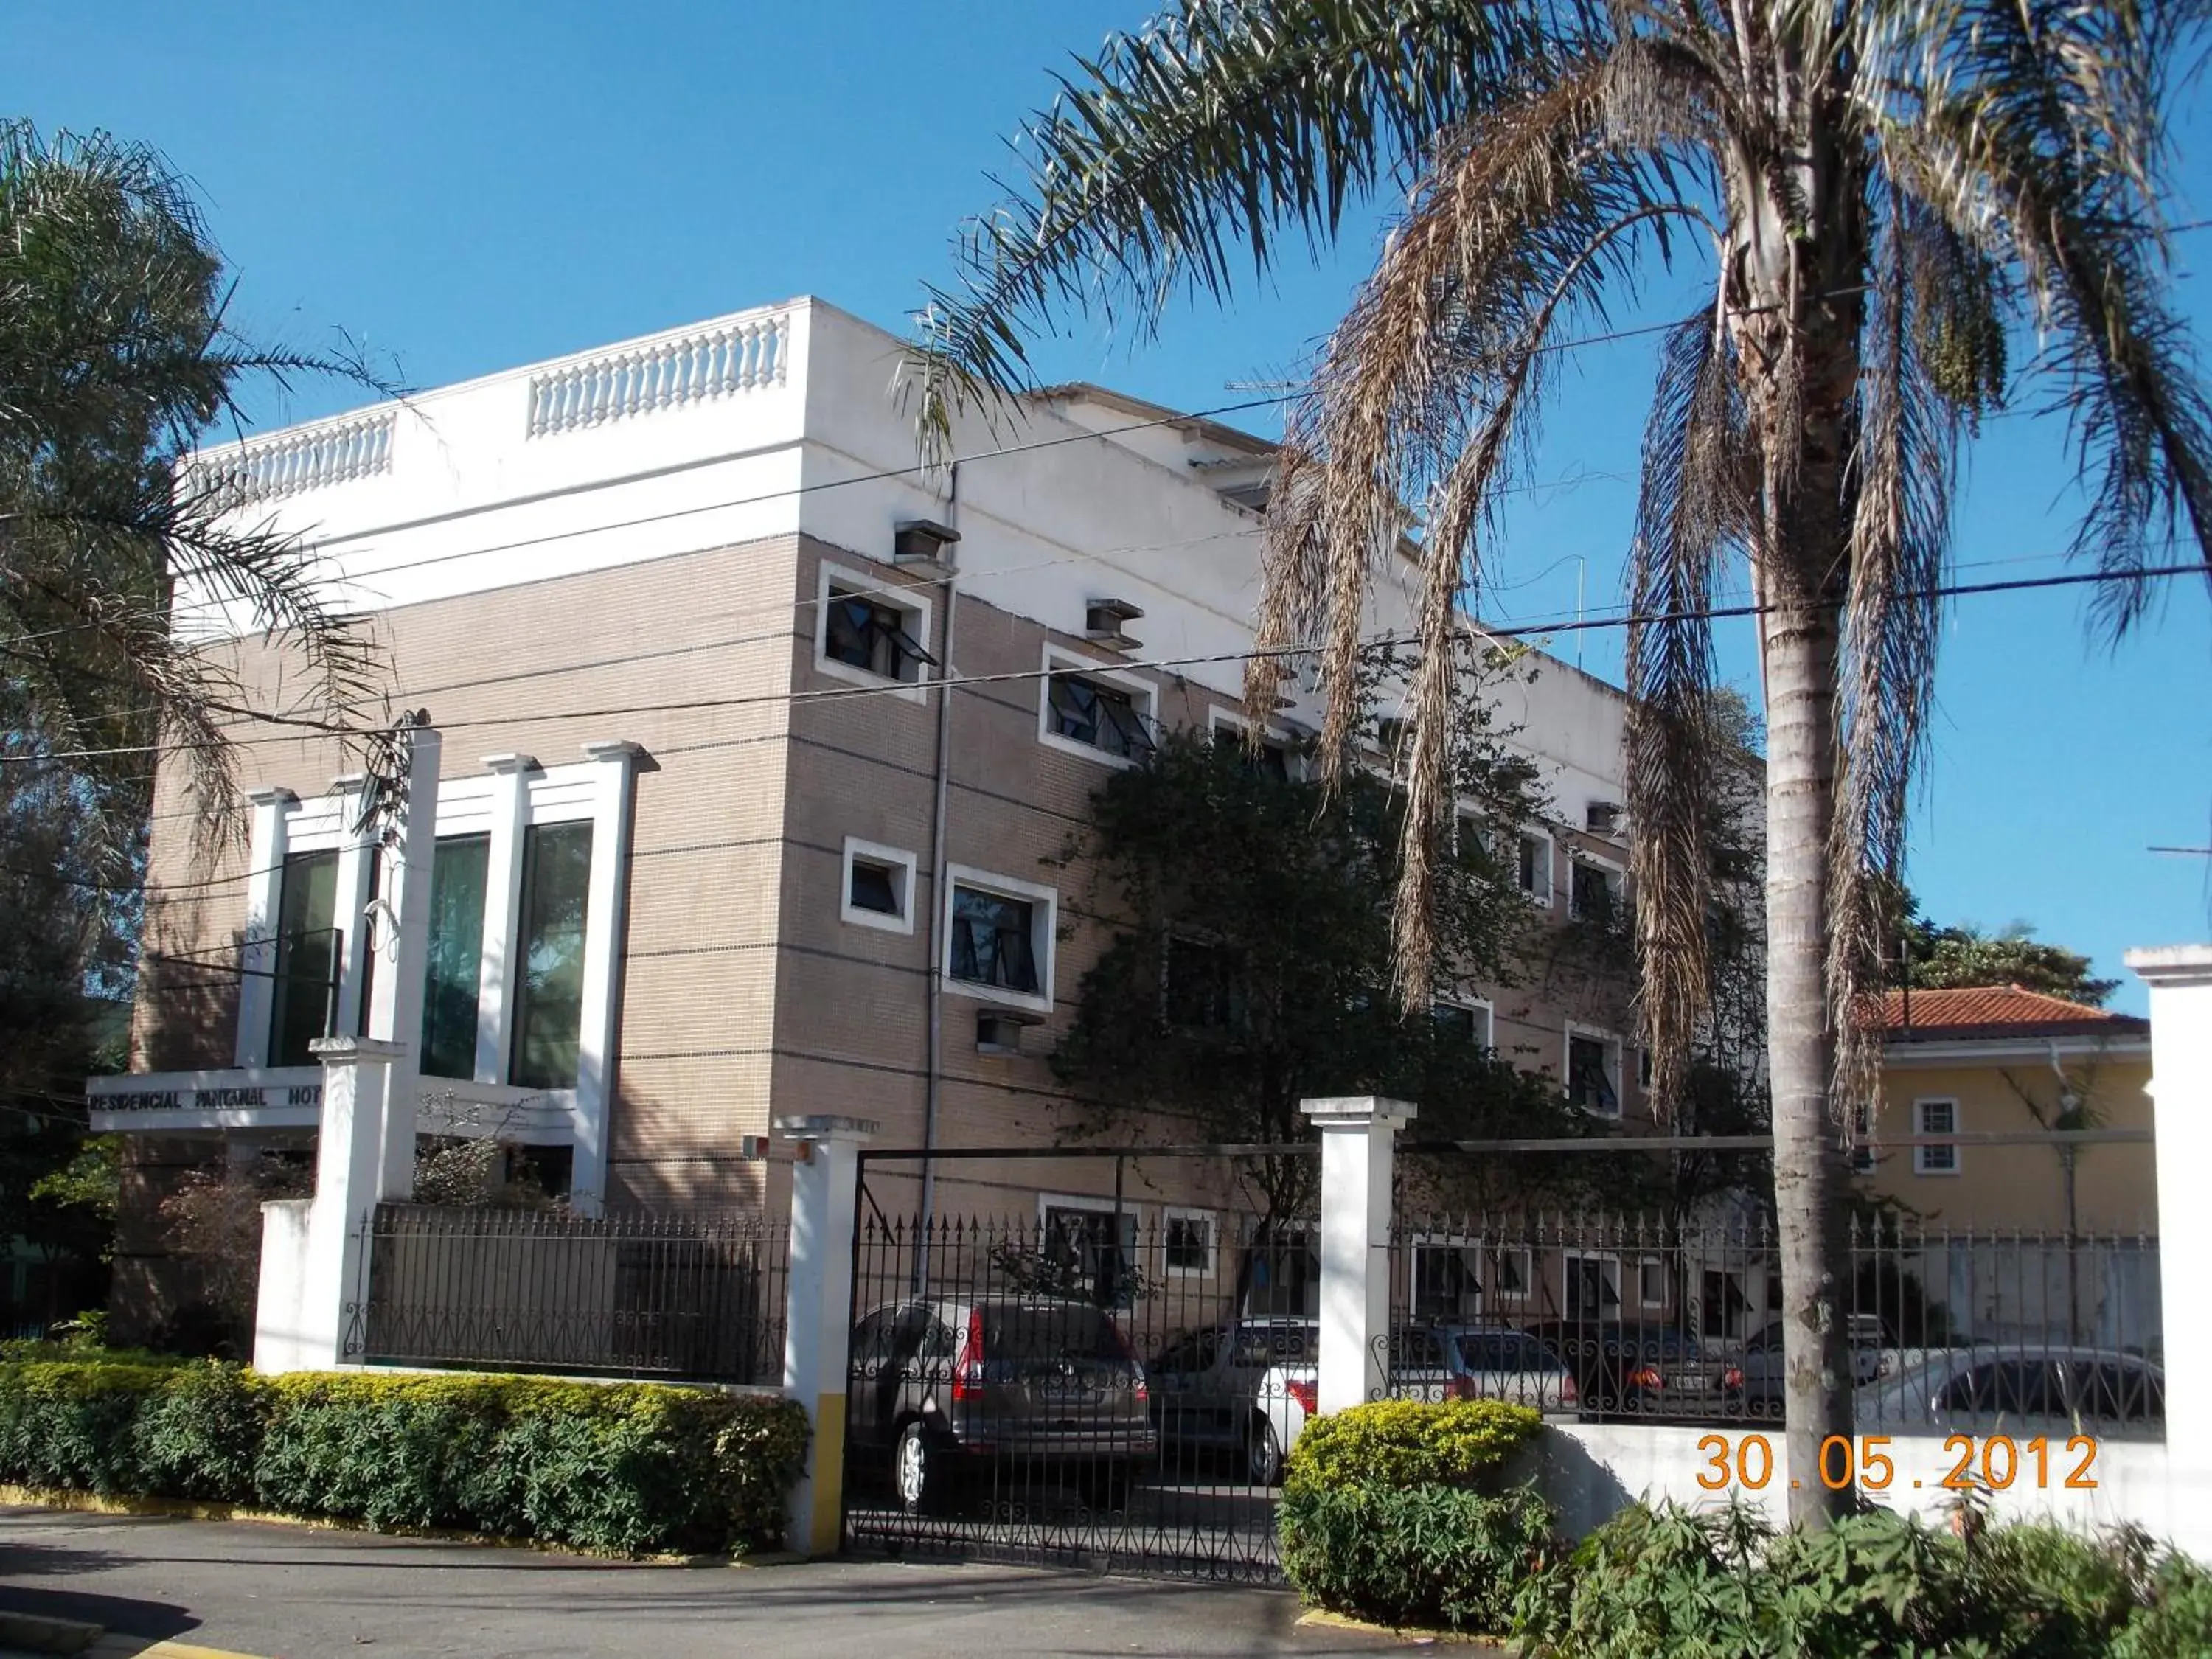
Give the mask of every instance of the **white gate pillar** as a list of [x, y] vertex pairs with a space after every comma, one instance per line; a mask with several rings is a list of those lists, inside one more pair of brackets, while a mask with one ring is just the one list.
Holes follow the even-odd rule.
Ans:
[[835, 1553], [839, 1544], [854, 1261], [853, 1242], [858, 1201], [858, 1150], [877, 1130], [872, 1121], [835, 1116], [813, 1115], [775, 1121], [775, 1131], [795, 1143], [788, 1260], [784, 1392], [806, 1409], [812, 1427], [805, 1472], [791, 1493], [787, 1520], [787, 1547], [814, 1557]]
[[[2212, 1271], [2212, 1208], [2203, 1202], [2206, 1172], [2212, 1170], [2212, 944], [2130, 951], [2124, 960], [2149, 987], [2153, 1076], [2148, 1088], [2153, 1098], [2163, 1337], [2166, 1443], [2173, 1475], [2176, 1531], [2194, 1519], [2185, 1547], [2202, 1551], [2212, 1538], [2212, 1331], [2197, 1301]], [[2185, 1491], [2201, 1495], [2206, 1511], [2201, 1518], [2183, 1514]]]
[[1395, 1133], [1418, 1112], [1412, 1103], [1373, 1097], [1311, 1098], [1301, 1102], [1301, 1109], [1322, 1131], [1319, 1342], [1317, 1407], [1324, 1414], [1383, 1397], [1389, 1305], [1389, 1244]]
[[365, 1297], [368, 1267], [363, 1225], [379, 1199], [383, 1130], [401, 1045], [368, 1038], [339, 1036], [316, 1040], [311, 1046], [324, 1066], [314, 1195], [307, 1204], [280, 1202], [264, 1206], [264, 1237], [256, 1313], [254, 1368], [265, 1375], [331, 1368], [344, 1362], [347, 1327]]

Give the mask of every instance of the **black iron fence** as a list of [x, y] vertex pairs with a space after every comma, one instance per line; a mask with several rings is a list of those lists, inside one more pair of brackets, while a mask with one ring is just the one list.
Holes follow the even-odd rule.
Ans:
[[895, 1553], [940, 1553], [1219, 1579], [1279, 1579], [1274, 1491], [1287, 1450], [1315, 1405], [1317, 1274], [1312, 1222], [1272, 1222], [1218, 1207], [1185, 1209], [1046, 1199], [1027, 1215], [919, 1222], [864, 1212], [858, 1234], [848, 1398], [844, 1522], [847, 1547]]
[[616, 1213], [592, 1218], [559, 1210], [386, 1204], [376, 1209], [367, 1231], [370, 1288], [349, 1325], [348, 1349], [366, 1363], [508, 1370], [732, 1383], [775, 1384], [782, 1380], [789, 1228], [751, 1215]]
[[[1697, 1423], [1781, 1419], [1785, 1377], [1778, 1243], [1765, 1218], [1686, 1226], [1652, 1217], [1401, 1216], [1391, 1233], [1391, 1327], [1382, 1358], [1382, 1392], [1399, 1398], [1495, 1397], [1563, 1415]], [[1868, 1432], [2162, 1433], [2164, 1391], [2157, 1241], [2149, 1235], [1972, 1231], [1881, 1217], [1854, 1219], [1842, 1316], [1846, 1319], [1859, 1427]]]

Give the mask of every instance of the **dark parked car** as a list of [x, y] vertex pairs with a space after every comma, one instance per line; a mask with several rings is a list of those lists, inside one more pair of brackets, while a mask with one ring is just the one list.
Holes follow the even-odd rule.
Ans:
[[915, 1512], [941, 1506], [963, 1476], [988, 1468], [1014, 1482], [1073, 1471], [1090, 1482], [1096, 1496], [1118, 1505], [1139, 1468], [1154, 1462], [1158, 1443], [1149, 1416], [1147, 1377], [1109, 1315], [1091, 1304], [1056, 1298], [990, 1297], [971, 1299], [913, 1300], [878, 1308], [861, 1319], [853, 1334], [848, 1409], [849, 1455], [880, 1460], [902, 1505]]
[[1741, 1370], [1705, 1348], [1698, 1338], [1674, 1327], [1616, 1321], [1551, 1321], [1528, 1329], [1564, 1360], [1573, 1377], [1582, 1408], [1590, 1412], [1717, 1417], [1741, 1410]]
[[1169, 1345], [1148, 1366], [1153, 1415], [1169, 1458], [1180, 1464], [1193, 1452], [1231, 1452], [1241, 1457], [1248, 1480], [1262, 1486], [1280, 1479], [1285, 1457], [1316, 1402], [1316, 1322], [1302, 1317], [1248, 1318], [1234, 1325], [1196, 1331]]

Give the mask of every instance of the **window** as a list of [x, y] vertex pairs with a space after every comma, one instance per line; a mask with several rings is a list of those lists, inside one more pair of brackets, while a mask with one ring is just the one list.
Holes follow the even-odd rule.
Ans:
[[270, 1063], [278, 1066], [313, 1065], [317, 1061], [307, 1045], [327, 1034], [332, 1012], [339, 954], [335, 923], [338, 854], [330, 851], [289, 854], [283, 860], [274, 969]]
[[1511, 1299], [1524, 1299], [1529, 1293], [1531, 1280], [1530, 1255], [1525, 1247], [1502, 1249], [1496, 1254], [1492, 1285], [1500, 1297]]
[[1413, 1316], [1417, 1319], [1457, 1319], [1463, 1312], [1466, 1297], [1479, 1296], [1483, 1287], [1475, 1269], [1475, 1252], [1455, 1244], [1416, 1245], [1414, 1257]]
[[[1960, 1128], [1958, 1104], [1955, 1099], [1923, 1099], [1915, 1103], [1917, 1133], [1921, 1136], [1941, 1136], [1956, 1133]], [[1952, 1176], [1960, 1172], [1960, 1150], [1955, 1145], [1943, 1146], [1918, 1146], [1914, 1148], [1916, 1174]]]
[[1170, 1211], [1165, 1215], [1164, 1237], [1164, 1262], [1170, 1274], [1209, 1277], [1215, 1272], [1214, 1221], [1211, 1215], [1201, 1212]]
[[1408, 721], [1398, 717], [1382, 717], [1376, 723], [1376, 744], [1382, 754], [1386, 769], [1395, 777], [1410, 758], [1410, 729]]
[[1618, 1317], [1620, 1305], [1618, 1264], [1607, 1258], [1570, 1255], [1565, 1258], [1565, 1316], [1571, 1320], [1595, 1320]]
[[1236, 757], [1248, 769], [1279, 781], [1289, 781], [1291, 776], [1287, 742], [1270, 735], [1263, 738], [1256, 751], [1249, 744], [1242, 724], [1224, 717], [1216, 710], [1212, 735], [1216, 748]]
[[857, 592], [834, 582], [829, 590], [823, 650], [828, 659], [887, 679], [911, 681], [918, 678], [921, 666], [934, 660], [913, 635], [911, 614], [877, 596]]
[[1876, 1167], [1875, 1140], [1875, 1124], [1874, 1109], [1869, 1103], [1862, 1103], [1854, 1109], [1851, 1164], [1854, 1173], [1862, 1175], [1871, 1174]]
[[465, 1079], [475, 1077], [489, 838], [486, 834], [438, 840], [432, 868], [429, 934], [423, 1010], [421, 1071], [426, 1076]]
[[1517, 878], [1520, 890], [1539, 905], [1548, 907], [1552, 902], [1553, 867], [1553, 845], [1548, 836], [1524, 832], [1517, 837]]
[[1126, 761], [1138, 761], [1153, 753], [1155, 744], [1133, 692], [1084, 676], [1062, 672], [1051, 675], [1047, 682], [1047, 732], [1060, 738]]
[[1937, 1397], [1936, 1409], [1939, 1413], [1990, 1417], [2063, 1415], [2065, 1407], [2054, 1365], [2045, 1360], [2005, 1360], [1988, 1361], [1955, 1376]]
[[1047, 1200], [1041, 1202], [1042, 1289], [1056, 1293], [1081, 1293], [1110, 1307], [1126, 1303], [1135, 1289], [1130, 1271], [1136, 1260], [1137, 1217], [1130, 1211], [1115, 1212], [1110, 1206], [1094, 1207], [1079, 1200]]
[[1459, 1040], [1486, 1049], [1492, 1047], [1492, 1011], [1487, 1005], [1438, 1000], [1431, 1005], [1431, 1018], [1437, 1030]]
[[587, 820], [528, 827], [525, 831], [514, 1048], [509, 1080], [517, 1086], [568, 1090], [577, 1084], [592, 827]]
[[1616, 1117], [1620, 1115], [1618, 1041], [1601, 1035], [1578, 1033], [1571, 1030], [1566, 1040], [1568, 1102], [1601, 1116]]
[[825, 563], [820, 568], [816, 609], [816, 666], [825, 675], [872, 685], [902, 682], [907, 688], [894, 695], [915, 702], [925, 699], [923, 667], [936, 662], [923, 645], [929, 635], [931, 605], [921, 594]]
[[1598, 926], [1610, 926], [1621, 920], [1619, 911], [1619, 878], [1617, 871], [1578, 858], [1571, 862], [1570, 882], [1570, 916]]
[[949, 988], [1049, 1012], [1052, 1006], [1052, 964], [1056, 896], [1051, 889], [953, 866], [948, 868], [945, 957], [942, 967]]
[[1664, 1307], [1667, 1300], [1667, 1275], [1663, 1261], [1655, 1257], [1641, 1258], [1638, 1265], [1638, 1279], [1640, 1303], [1647, 1309]]
[[916, 854], [849, 837], [844, 840], [841, 871], [841, 919], [848, 923], [906, 934], [913, 933], [913, 899], [917, 860]]

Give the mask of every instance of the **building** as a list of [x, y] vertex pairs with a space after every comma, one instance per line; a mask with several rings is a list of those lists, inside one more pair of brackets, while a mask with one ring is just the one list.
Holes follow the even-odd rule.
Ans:
[[1899, 1145], [1892, 1149], [1884, 1141], [1960, 1133], [2040, 1131], [2073, 1127], [2148, 1132], [2153, 1127], [2149, 1022], [2011, 986], [1888, 992], [1882, 1102], [1872, 1133], [1861, 1136], [1856, 1153], [1863, 1191], [1953, 1231], [2032, 1230], [2058, 1233], [2156, 1232], [2155, 1152], [2151, 1142], [2063, 1146]]
[[[1085, 385], [1038, 393], [1012, 429], [963, 427], [949, 474], [924, 477], [893, 387], [902, 343], [820, 301], [800, 298], [209, 451], [196, 465], [316, 549], [335, 599], [372, 613], [395, 710], [425, 709], [443, 744], [420, 1032], [410, 1054], [428, 1127], [509, 1140], [579, 1208], [781, 1208], [787, 1182], [771, 1118], [825, 1112], [877, 1121], [884, 1146], [1055, 1145], [1056, 1091], [1045, 1058], [1098, 939], [1070, 905], [1085, 878], [1057, 860], [1094, 787], [1163, 726], [1236, 724], [1273, 452], [1261, 439]], [[252, 823], [208, 866], [197, 856], [175, 769], [158, 785], [132, 1076], [94, 1082], [95, 1125], [129, 1138], [120, 1304], [159, 1305], [155, 1199], [178, 1172], [251, 1147], [306, 1149], [319, 1110], [315, 1036], [363, 1030], [392, 948], [377, 851], [355, 827], [360, 787], [332, 742], [265, 724], [240, 732]], [[1519, 827], [1522, 884], [1554, 916], [1625, 884], [1620, 693], [1549, 660], [1502, 693], [1560, 822]], [[1468, 988], [1457, 1001], [1499, 1049], [1568, 1080], [1594, 1109], [1633, 1120], [1640, 1110], [1623, 988]], [[1111, 1206], [1109, 1172], [1066, 1159], [1019, 1175], [946, 1166], [939, 1202], [1079, 1216]], [[261, 708], [283, 708], [297, 661], [216, 596], [179, 601]], [[1288, 685], [1283, 730], [1317, 722], [1311, 697]]]

